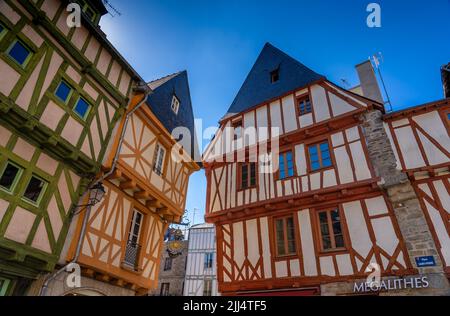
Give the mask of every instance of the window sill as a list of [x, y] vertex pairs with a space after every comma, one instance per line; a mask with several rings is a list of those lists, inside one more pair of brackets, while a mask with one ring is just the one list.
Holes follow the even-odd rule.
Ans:
[[348, 252], [348, 249], [346, 248], [336, 248], [334, 249], [324, 250], [320, 250], [319, 256], [320, 255], [326, 255], [339, 254], [343, 253]]
[[335, 167], [333, 164], [332, 166], [324, 167], [314, 170], [310, 169], [306, 172], [309, 174], [312, 174], [320, 172], [327, 171], [333, 169], [335, 169]]
[[249, 187], [245, 188], [241, 188], [237, 189], [237, 192], [240, 192], [252, 189], [257, 189], [258, 187], [258, 185], [256, 185]]
[[120, 266], [123, 269], [129, 272], [133, 273], [137, 275], [141, 275], [142, 273], [142, 269], [138, 267], [139, 268], [133, 269], [133, 267], [124, 262], [122, 262]]

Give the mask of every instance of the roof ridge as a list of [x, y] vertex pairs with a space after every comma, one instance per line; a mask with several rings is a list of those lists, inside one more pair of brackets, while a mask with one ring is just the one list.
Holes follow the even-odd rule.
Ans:
[[167, 78], [170, 77], [177, 75], [183, 72], [184, 71], [177, 71], [179, 72], [175, 72], [164, 76], [150, 81], [146, 83], [148, 84], [146, 85], [149, 85], [156, 82]]

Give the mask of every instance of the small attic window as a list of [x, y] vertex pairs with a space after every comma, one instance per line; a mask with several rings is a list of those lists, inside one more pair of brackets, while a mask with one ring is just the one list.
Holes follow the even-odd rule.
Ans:
[[176, 114], [178, 114], [180, 103], [177, 97], [174, 95], [172, 99], [171, 107], [172, 111]]
[[279, 69], [275, 69], [277, 70], [274, 70], [270, 73], [271, 83], [275, 83], [275, 82], [279, 81]]

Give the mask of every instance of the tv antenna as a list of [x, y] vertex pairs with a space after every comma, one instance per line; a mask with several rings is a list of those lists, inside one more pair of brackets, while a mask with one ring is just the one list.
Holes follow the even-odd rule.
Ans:
[[344, 88], [348, 89], [350, 86], [350, 84], [346, 78], [342, 78], [340, 79], [343, 84]]
[[104, 5], [109, 8], [108, 11], [109, 14], [113, 17], [117, 16], [121, 16], [122, 15], [120, 11], [119, 11], [111, 4], [109, 0], [103, 0]]
[[372, 55], [374, 56], [369, 57], [369, 59], [377, 70], [379, 76], [386, 96], [387, 100], [384, 104], [385, 105], [389, 105], [389, 112], [393, 111], [392, 105], [386, 86], [382, 75], [380, 65], [385, 61], [381, 52], [377, 52], [379, 53]]

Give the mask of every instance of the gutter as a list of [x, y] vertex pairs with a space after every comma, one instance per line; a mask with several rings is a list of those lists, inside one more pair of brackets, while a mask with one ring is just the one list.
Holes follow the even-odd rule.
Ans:
[[[120, 137], [118, 147], [115, 154], [111, 169], [106, 173], [98, 179], [93, 182], [89, 187], [90, 188], [103, 181], [113, 173], [116, 167], [120, 152], [122, 147], [125, 134], [128, 123], [131, 116], [146, 102], [148, 97], [152, 92], [152, 90], [146, 86], [140, 86], [135, 88], [135, 91], [143, 90], [144, 96], [142, 100], [130, 111], [127, 113]], [[82, 227], [78, 238], [76, 251], [73, 259], [69, 263], [52, 274], [48, 277], [40, 289], [39, 296], [45, 296], [49, 285], [51, 281], [52, 281], [63, 272], [65, 271], [68, 266], [77, 262], [81, 252], [82, 242], [84, 238], [88, 221], [90, 214], [92, 206], [86, 207], [86, 212], [85, 216], [83, 220]], [[76, 207], [77, 206], [73, 206], [71, 211], [73, 212]]]

